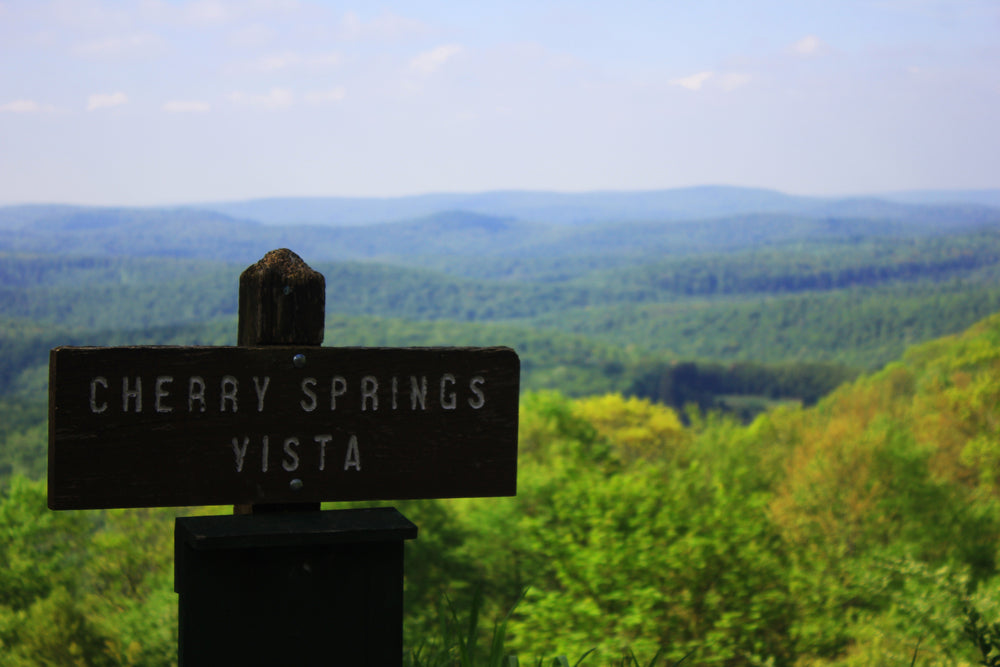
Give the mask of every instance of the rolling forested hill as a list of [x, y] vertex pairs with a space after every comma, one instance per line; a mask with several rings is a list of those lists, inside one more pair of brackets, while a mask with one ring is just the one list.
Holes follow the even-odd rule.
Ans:
[[[823, 363], [860, 370], [878, 368], [913, 343], [962, 329], [1000, 307], [1000, 209], [985, 205], [986, 192], [967, 202], [949, 200], [937, 192], [926, 205], [875, 199], [824, 199], [787, 196], [770, 191], [715, 187], [640, 193], [432, 195], [388, 200], [340, 199], [272, 200], [167, 209], [24, 206], [0, 208], [0, 333], [5, 359], [0, 375], [0, 393], [45, 363], [44, 350], [56, 343], [175, 339], [231, 343], [238, 274], [270, 249], [289, 246], [327, 277], [327, 310], [336, 331], [327, 344], [362, 344], [378, 329], [383, 343], [514, 343], [548, 352], [525, 360], [527, 387], [554, 386], [574, 394], [649, 386], [649, 367], [668, 369], [679, 362]], [[800, 398], [794, 389], [775, 393]]]
[[238, 273], [275, 247], [291, 247], [327, 278], [327, 345], [510, 345], [521, 353], [525, 389], [556, 389], [574, 397], [618, 390], [682, 408], [686, 403], [735, 411], [746, 417], [780, 401], [813, 402], [844, 380], [893, 360], [912, 344], [958, 331], [1000, 309], [1000, 211], [983, 192], [964, 202], [937, 194], [924, 203], [869, 199], [820, 199], [735, 188], [696, 188], [677, 191], [572, 195], [544, 193], [495, 193], [372, 200], [350, 199], [264, 200], [198, 208], [99, 208], [50, 205], [0, 208], [0, 397], [19, 414], [44, 414], [23, 406], [43, 403], [48, 350], [59, 344], [234, 344]]
[[[516, 602], [503, 649], [530, 664], [562, 654], [574, 659], [593, 651], [582, 665], [611, 665], [634, 653], [647, 665], [657, 654], [671, 663], [837, 667], [902, 664], [935, 666], [984, 664], [999, 642], [990, 625], [1000, 612], [1000, 499], [997, 404], [1000, 399], [1000, 315], [992, 315], [962, 333], [914, 346], [887, 367], [847, 382], [811, 407], [782, 405], [745, 426], [720, 414], [689, 409], [687, 426], [670, 407], [616, 394], [571, 399], [555, 391], [528, 392], [520, 404], [518, 494], [511, 498], [410, 501], [397, 504], [420, 528], [420, 539], [407, 544], [405, 622], [407, 665], [454, 665], [455, 638], [439, 628], [448, 621], [462, 628], [462, 642], [489, 642], [488, 627], [480, 638], [471, 618], [501, 618]], [[172, 510], [53, 512], [46, 510], [43, 469], [29, 454], [45, 433], [30, 401], [8, 397], [0, 431], [5, 456], [0, 471], [0, 645], [11, 664], [175, 664], [177, 604], [172, 582]], [[327, 332], [335, 338], [358, 334], [370, 340], [449, 337], [463, 331], [445, 322], [406, 323], [333, 317]], [[725, 367], [677, 364], [684, 374], [702, 378]], [[143, 335], [191, 335], [195, 330], [165, 329]], [[526, 348], [521, 355], [532, 360], [539, 351]]]
[[433, 613], [445, 595], [467, 610], [478, 582], [485, 582], [483, 614], [501, 615], [530, 588], [511, 621], [509, 644], [524, 656], [579, 655], [594, 647], [606, 665], [626, 648], [649, 658], [659, 649], [674, 663], [692, 654], [698, 664], [848, 665], [974, 663], [976, 647], [964, 634], [977, 613], [1000, 614], [997, 372], [1000, 355], [1000, 210], [989, 193], [836, 200], [790, 197], [766, 191], [700, 188], [666, 193], [563, 195], [513, 193], [372, 200], [272, 200], [168, 209], [113, 209], [54, 206], [0, 207], [0, 563], [0, 651], [18, 664], [172, 664], [177, 600], [172, 589], [170, 511], [55, 513], [45, 510], [45, 460], [47, 352], [56, 345], [235, 344], [238, 275], [272, 248], [290, 247], [327, 279], [326, 345], [510, 345], [522, 360], [518, 497], [510, 499], [403, 503], [422, 535], [407, 555], [407, 646], [437, 650]]

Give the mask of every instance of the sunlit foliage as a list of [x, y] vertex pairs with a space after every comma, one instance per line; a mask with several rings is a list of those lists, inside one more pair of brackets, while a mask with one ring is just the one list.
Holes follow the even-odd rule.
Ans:
[[[591, 653], [583, 664], [613, 664], [629, 651], [705, 665], [850, 666], [881, 664], [972, 665], [979, 657], [964, 631], [971, 609], [989, 622], [1000, 619], [1000, 415], [1000, 316], [993, 316], [962, 334], [915, 347], [896, 363], [844, 385], [811, 407], [783, 405], [745, 425], [731, 417], [690, 407], [684, 415], [662, 404], [610, 392], [578, 399], [555, 391], [527, 392], [521, 403], [518, 493], [517, 497], [400, 503], [403, 511], [421, 527], [420, 539], [407, 546], [406, 639], [408, 649], [434, 645], [442, 600], [464, 610], [479, 597], [484, 618], [500, 618], [518, 602], [505, 628], [506, 650], [533, 665], [536, 657]], [[174, 659], [177, 601], [172, 589], [172, 514], [168, 511], [49, 512], [39, 468], [21, 454], [45, 439], [38, 405], [10, 398], [2, 407], [12, 418], [0, 430], [8, 467], [0, 493], [0, 665], [170, 665]]]

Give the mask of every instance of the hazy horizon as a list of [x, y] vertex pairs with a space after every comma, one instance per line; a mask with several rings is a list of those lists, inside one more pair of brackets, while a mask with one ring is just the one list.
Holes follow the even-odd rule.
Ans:
[[195, 201], [179, 201], [132, 204], [118, 202], [84, 203], [73, 201], [22, 201], [0, 202], [0, 208], [13, 208], [23, 206], [59, 206], [89, 208], [130, 208], [167, 209], [176, 207], [191, 208], [271, 202], [287, 200], [310, 201], [333, 200], [389, 201], [428, 198], [493, 196], [498, 195], [535, 195], [563, 197], [598, 195], [621, 196], [707, 190], [754, 191], [790, 197], [823, 200], [880, 199], [901, 203], [969, 203], [1000, 207], [1000, 188], [931, 188], [863, 193], [845, 193], [836, 195], [786, 192], [775, 188], [721, 184], [701, 184], [697, 185], [648, 189], [593, 189], [589, 190], [501, 189], [470, 191], [439, 191], [377, 196], [331, 195], [274, 195], [256, 196], [234, 199], [207, 199]]

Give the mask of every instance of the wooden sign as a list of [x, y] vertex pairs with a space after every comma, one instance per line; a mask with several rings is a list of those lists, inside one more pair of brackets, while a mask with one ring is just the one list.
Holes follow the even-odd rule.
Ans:
[[50, 355], [49, 508], [58, 509], [270, 503], [515, 495], [516, 479], [519, 359], [510, 348], [328, 348], [307, 346], [219, 347], [54, 348]]

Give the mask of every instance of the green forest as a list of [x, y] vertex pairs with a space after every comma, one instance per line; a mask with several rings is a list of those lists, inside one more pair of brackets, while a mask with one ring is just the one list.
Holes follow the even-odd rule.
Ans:
[[[231, 507], [50, 512], [46, 507], [48, 350], [59, 345], [235, 344], [238, 275], [272, 247], [289, 246], [326, 276], [327, 286], [326, 346], [507, 345], [521, 357], [518, 494], [511, 498], [393, 502], [421, 531], [406, 547], [405, 663], [414, 667], [481, 664], [500, 655], [519, 664], [852, 666], [997, 664], [1000, 634], [1000, 213], [958, 208], [875, 218], [759, 214], [699, 221], [555, 225], [453, 213], [384, 227], [266, 226], [193, 211], [22, 207], [0, 211], [0, 665], [176, 665], [177, 597], [173, 590], [173, 517], [232, 512]], [[490, 645], [497, 627], [504, 629], [499, 649]], [[461, 230], [433, 244], [440, 230]]]

